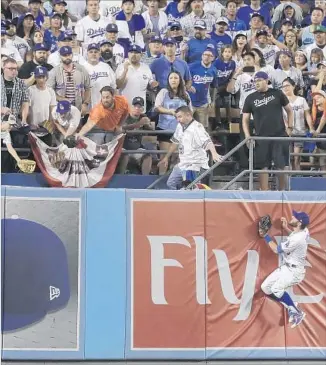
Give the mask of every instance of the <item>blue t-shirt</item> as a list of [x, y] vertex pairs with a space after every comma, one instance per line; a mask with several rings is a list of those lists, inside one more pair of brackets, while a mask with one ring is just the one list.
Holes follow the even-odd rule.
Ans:
[[234, 60], [228, 61], [230, 62], [225, 62], [219, 58], [215, 60], [214, 66], [217, 70], [217, 74], [218, 86], [222, 86], [228, 83], [234, 71], [235, 71], [236, 65]]
[[177, 6], [178, 4], [175, 2], [170, 2], [167, 7], [166, 6], [165, 12], [168, 18], [169, 25], [174, 21], [179, 21], [180, 19], [186, 15], [185, 11], [181, 12], [179, 12]]
[[197, 61], [201, 61], [201, 57], [206, 48], [214, 48], [214, 50], [217, 50], [217, 46], [216, 42], [212, 39], [210, 38], [200, 39], [192, 38], [187, 42], [188, 46], [188, 50], [187, 52], [186, 59], [188, 63], [192, 63]]
[[177, 57], [172, 64], [165, 56], [163, 56], [153, 61], [150, 68], [157, 81], [159, 82], [159, 89], [163, 88], [167, 86], [168, 78], [169, 73], [174, 70], [180, 73], [184, 81], [190, 81], [191, 77], [188, 65], [186, 62], [178, 58]]
[[232, 20], [228, 19], [229, 23], [228, 27], [228, 31], [233, 32], [244, 31], [248, 30], [248, 29], [244, 21], [240, 19], [237, 18], [236, 20]]
[[52, 53], [58, 50], [57, 41], [58, 43], [59, 37], [65, 32], [61, 31], [58, 37], [54, 36], [51, 30], [50, 29], [46, 29], [44, 33], [44, 42], [49, 46], [50, 50], [51, 54]]
[[225, 34], [222, 36], [217, 35], [213, 30], [210, 34], [212, 40], [215, 41], [218, 53], [219, 55], [222, 45], [232, 44], [232, 39], [229, 35]]
[[250, 25], [251, 17], [252, 13], [257, 13], [261, 14], [264, 18], [264, 24], [268, 26], [270, 28], [272, 27], [272, 23], [269, 8], [266, 6], [262, 5], [260, 9], [257, 11], [258, 10], [254, 10], [249, 6], [240, 7], [237, 13], [237, 17], [245, 22], [245, 23], [249, 30]]
[[208, 98], [209, 90], [210, 86], [217, 87], [217, 83], [216, 70], [214, 66], [207, 67], [203, 66], [201, 61], [192, 63], [189, 67], [192, 79], [192, 86], [196, 89], [196, 93], [189, 93], [192, 103], [193, 107], [199, 107], [204, 105], [208, 103]]

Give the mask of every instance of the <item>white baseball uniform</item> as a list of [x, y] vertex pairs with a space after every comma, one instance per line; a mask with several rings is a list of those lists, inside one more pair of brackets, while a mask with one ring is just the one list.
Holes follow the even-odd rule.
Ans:
[[265, 294], [269, 295], [273, 293], [276, 297], [280, 298], [288, 288], [299, 283], [304, 279], [306, 270], [305, 269], [308, 243], [310, 236], [309, 231], [306, 227], [304, 230], [297, 232], [292, 232], [285, 241], [281, 242], [278, 247], [278, 250], [281, 255], [282, 261], [281, 266], [270, 274], [264, 281], [261, 286], [261, 288]]
[[90, 16], [86, 16], [79, 20], [76, 25], [75, 30], [77, 36], [77, 40], [83, 43], [83, 49], [84, 53], [83, 54], [86, 58], [87, 54], [87, 46], [92, 43], [98, 43], [105, 39], [106, 28], [109, 23], [112, 23], [112, 17], [105, 17], [101, 16], [96, 22]]
[[91, 108], [100, 102], [101, 98], [100, 89], [105, 86], [110, 86], [116, 90], [116, 77], [114, 72], [111, 67], [107, 64], [103, 62], [100, 62], [96, 65], [92, 65], [87, 62], [84, 66], [89, 74], [91, 82]]
[[16, 36], [12, 39], [7, 38], [7, 39], [4, 45], [6, 47], [11, 46], [15, 47], [18, 51], [22, 59], [24, 60], [25, 58], [26, 53], [31, 49], [29, 45], [26, 41], [26, 40], [17, 36]]

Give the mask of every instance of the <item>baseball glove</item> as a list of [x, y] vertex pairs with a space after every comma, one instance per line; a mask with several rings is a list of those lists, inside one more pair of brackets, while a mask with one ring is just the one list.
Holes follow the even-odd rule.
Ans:
[[75, 136], [70, 136], [66, 138], [63, 141], [64, 144], [69, 148], [75, 148], [77, 145], [77, 140]]
[[24, 159], [26, 160], [21, 160], [18, 164], [19, 169], [23, 172], [26, 173], [33, 173], [35, 169], [36, 165], [36, 162], [32, 160]]
[[272, 224], [271, 217], [268, 215], [264, 215], [266, 216], [261, 217], [258, 222], [258, 233], [260, 237], [264, 237], [272, 226]]

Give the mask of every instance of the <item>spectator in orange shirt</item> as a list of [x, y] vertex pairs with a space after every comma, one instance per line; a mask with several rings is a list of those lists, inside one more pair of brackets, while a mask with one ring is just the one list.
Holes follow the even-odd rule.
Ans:
[[81, 137], [85, 135], [97, 144], [100, 145], [109, 142], [114, 139], [116, 135], [122, 132], [121, 126], [129, 114], [129, 108], [127, 100], [124, 96], [115, 95], [114, 89], [109, 86], [106, 86], [101, 89], [101, 102], [94, 107], [90, 112], [89, 117], [87, 122], [76, 136]]

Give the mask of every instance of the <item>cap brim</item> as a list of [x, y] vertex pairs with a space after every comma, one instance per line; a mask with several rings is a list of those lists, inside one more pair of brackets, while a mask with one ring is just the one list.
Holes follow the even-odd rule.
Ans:
[[312, 93], [311, 94], [312, 98], [313, 97], [317, 95], [319, 95], [325, 98], [326, 96], [320, 91], [316, 91]]
[[[2, 327], [3, 331], [11, 331], [31, 325], [43, 319], [48, 312], [57, 310], [66, 305], [70, 297], [70, 287], [67, 255], [63, 244], [57, 235], [49, 229], [38, 223], [22, 219], [3, 219], [2, 224], [2, 255], [3, 313]], [[58, 295], [51, 295], [51, 288], [55, 288]]]

